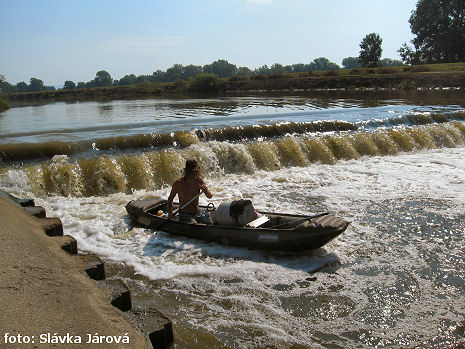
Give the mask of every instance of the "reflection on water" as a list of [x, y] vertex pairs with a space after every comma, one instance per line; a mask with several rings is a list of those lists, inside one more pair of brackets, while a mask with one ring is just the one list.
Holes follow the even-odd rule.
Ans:
[[23, 106], [10, 109], [0, 114], [0, 143], [11, 143], [28, 142], [32, 143], [56, 141], [60, 142], [92, 140], [114, 136], [126, 137], [137, 134], [162, 133], [177, 131], [190, 131], [197, 128], [221, 128], [226, 126], [264, 124], [281, 121], [308, 122], [324, 119], [341, 120], [353, 122], [372, 118], [375, 114], [382, 119], [415, 111], [417, 106], [423, 111], [432, 111], [421, 106], [433, 105], [454, 106], [459, 107], [460, 99], [452, 92], [447, 95], [437, 94], [436, 98], [424, 97], [420, 94], [404, 95], [394, 99], [392, 95], [375, 94], [361, 97], [347, 96], [335, 97], [306, 95], [267, 97], [223, 97], [207, 99], [162, 99], [124, 100], [105, 102], [85, 102], [69, 103], [61, 102], [36, 106]]

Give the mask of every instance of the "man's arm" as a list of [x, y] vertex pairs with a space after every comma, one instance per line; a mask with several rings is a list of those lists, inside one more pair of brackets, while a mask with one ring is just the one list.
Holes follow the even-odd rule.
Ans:
[[205, 194], [208, 199], [211, 199], [213, 196], [209, 189], [208, 188], [203, 180], [204, 179], [200, 179], [200, 190]]
[[175, 182], [172, 187], [170, 194], [168, 198], [167, 207], [168, 214], [167, 218], [170, 219], [171, 219], [174, 217], [173, 212], [173, 202], [174, 198], [178, 192], [177, 183], [178, 182]]

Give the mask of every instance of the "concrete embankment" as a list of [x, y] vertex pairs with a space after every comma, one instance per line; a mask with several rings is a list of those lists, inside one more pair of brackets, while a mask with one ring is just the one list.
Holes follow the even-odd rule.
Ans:
[[71, 236], [64, 236], [60, 220], [56, 218], [45, 218], [45, 211], [38, 207], [30, 207], [31, 202], [13, 202], [4, 192], [0, 197], [0, 311], [0, 348], [150, 348], [168, 348], [173, 346], [173, 336], [171, 322], [165, 317], [154, 309], [140, 309], [131, 304], [130, 291], [122, 280], [105, 280], [104, 264], [96, 256], [88, 255], [78, 256], [76, 242]]

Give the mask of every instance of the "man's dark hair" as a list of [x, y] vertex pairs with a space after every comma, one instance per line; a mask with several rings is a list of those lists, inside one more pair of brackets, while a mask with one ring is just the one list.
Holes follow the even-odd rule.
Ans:
[[199, 166], [197, 161], [196, 160], [188, 159], [186, 162], [184, 170], [184, 180], [188, 178], [187, 177], [195, 171], [199, 171], [200, 170], [200, 166]]

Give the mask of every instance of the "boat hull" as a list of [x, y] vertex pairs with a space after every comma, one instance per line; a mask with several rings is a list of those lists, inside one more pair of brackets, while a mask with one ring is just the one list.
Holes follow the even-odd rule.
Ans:
[[259, 212], [270, 217], [270, 221], [258, 228], [238, 226], [231, 226], [212, 224], [193, 224], [157, 216], [157, 211], [166, 209], [166, 200], [151, 199], [153, 200], [136, 200], [129, 202], [126, 206], [126, 210], [137, 225], [156, 230], [164, 231], [172, 234], [227, 245], [244, 247], [253, 249], [294, 252], [301, 252], [320, 248], [345, 231], [349, 223], [343, 219], [329, 214], [323, 214], [311, 219], [307, 216], [276, 213]]

